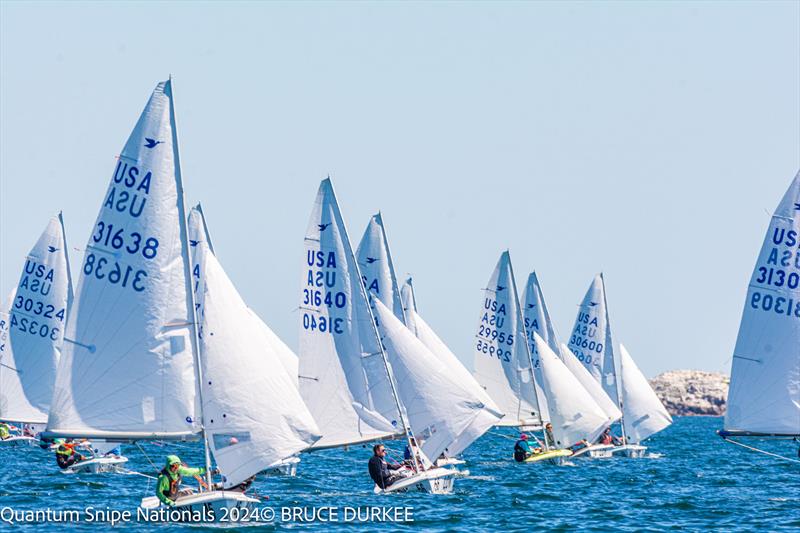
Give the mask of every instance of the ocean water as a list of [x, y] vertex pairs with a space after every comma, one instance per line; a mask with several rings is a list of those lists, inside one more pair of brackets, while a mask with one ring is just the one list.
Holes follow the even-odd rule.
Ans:
[[[464, 453], [470, 475], [457, 480], [454, 494], [443, 496], [420, 494], [374, 495], [366, 467], [372, 448], [362, 446], [304, 454], [297, 478], [262, 477], [253, 485], [257, 494], [270, 497], [263, 505], [277, 512], [274, 521], [248, 524], [194, 525], [171, 524], [169, 531], [342, 530], [364, 529], [368, 530], [483, 531], [523, 531], [546, 528], [551, 531], [597, 530], [638, 531], [647, 530], [800, 531], [800, 464], [785, 462], [723, 442], [714, 432], [722, 426], [721, 417], [679, 417], [671, 427], [647, 441], [649, 455], [642, 459], [578, 459], [571, 465], [516, 464], [511, 458], [514, 434], [508, 429], [491, 430]], [[110, 524], [92, 522], [98, 510], [132, 511], [125, 531], [166, 531], [163, 527], [136, 520], [136, 508], [141, 498], [154, 492], [154, 482], [135, 475], [64, 475], [59, 471], [52, 453], [32, 448], [0, 449], [0, 531], [106, 531]], [[130, 469], [153, 474], [148, 458], [160, 467], [167, 453], [176, 453], [195, 467], [202, 463], [200, 446], [186, 443], [173, 446], [126, 446]], [[24, 510], [49, 510], [54, 513], [68, 509], [77, 511], [78, 521], [29, 524], [23, 516], [12, 529], [8, 524]], [[412, 518], [407, 522], [346, 521], [346, 509], [387, 509], [389, 520], [398, 515]], [[797, 458], [798, 442], [753, 440], [761, 448]], [[294, 507], [303, 519], [281, 519]], [[334, 506], [336, 522], [318, 520], [330, 516], [325, 508]], [[402, 444], [389, 443], [388, 448], [401, 455]]]

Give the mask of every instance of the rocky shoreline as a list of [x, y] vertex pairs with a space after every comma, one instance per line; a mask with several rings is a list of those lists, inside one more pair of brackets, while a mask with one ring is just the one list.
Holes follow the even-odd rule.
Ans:
[[676, 370], [662, 373], [649, 381], [651, 385], [670, 414], [680, 416], [721, 416], [725, 414], [726, 400], [728, 391], [729, 377], [722, 373], [691, 370]]

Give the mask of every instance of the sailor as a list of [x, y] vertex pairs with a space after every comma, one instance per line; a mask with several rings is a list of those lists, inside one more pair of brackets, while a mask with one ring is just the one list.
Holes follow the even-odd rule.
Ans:
[[178, 497], [187, 495], [191, 493], [191, 489], [180, 490], [180, 485], [182, 481], [182, 476], [201, 476], [205, 474], [207, 470], [203, 467], [197, 468], [191, 468], [184, 465], [178, 456], [174, 455], [169, 455], [166, 459], [166, 463], [165, 468], [160, 471], [156, 485], [156, 494], [159, 500], [166, 506], [174, 506]]
[[4, 440], [8, 439], [11, 435], [10, 432], [10, 428], [8, 424], [4, 422], [0, 422], [0, 440]]
[[514, 449], [514, 457], [515, 461], [520, 462], [524, 462], [526, 458], [533, 454], [533, 450], [532, 450], [528, 441], [528, 434], [522, 433], [519, 439], [515, 444]]
[[413, 468], [415, 463], [412, 457], [412, 450], [413, 448], [413, 453], [416, 457], [416, 464], [422, 469], [424, 469], [424, 463], [420, 455], [420, 451], [415, 437], [410, 437], [411, 447], [407, 444], [404, 451], [404, 463], [409, 466]]
[[547, 422], [545, 426], [545, 442], [548, 448], [553, 449], [557, 448], [556, 441], [553, 434], [553, 427], [551, 423]]
[[393, 465], [388, 465], [385, 459], [386, 452], [385, 447], [381, 444], [376, 444], [373, 448], [374, 455], [369, 459], [369, 474], [378, 487], [385, 489], [397, 480], [401, 476], [388, 472], [391, 470], [398, 470], [403, 466], [399, 464]]
[[612, 444], [616, 446], [622, 445], [622, 440], [619, 438], [611, 434], [611, 429], [609, 426], [598, 438], [596, 442], [597, 444], [610, 445]]
[[61, 469], [65, 469], [86, 459], [84, 456], [73, 449], [79, 444], [77, 443], [67, 442], [62, 439], [57, 439], [58, 445], [55, 452], [57, 463]]

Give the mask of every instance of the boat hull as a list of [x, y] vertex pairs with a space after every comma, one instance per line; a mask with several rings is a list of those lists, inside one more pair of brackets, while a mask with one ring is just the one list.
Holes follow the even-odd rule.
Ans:
[[[176, 501], [176, 505], [168, 508], [169, 510], [182, 511], [187, 515], [202, 516], [210, 521], [219, 521], [223, 519], [233, 522], [237, 521], [239, 516], [246, 516], [260, 501], [241, 492], [235, 491], [214, 490], [196, 493], [180, 497]], [[141, 499], [140, 508], [146, 511], [152, 511], [160, 508], [167, 509], [155, 495]], [[187, 516], [185, 521], [195, 521], [191, 517]]]
[[291, 458], [275, 463], [263, 471], [264, 475], [271, 476], [281, 476], [296, 477], [298, 465], [300, 464], [300, 459], [296, 457], [291, 457]]
[[429, 470], [414, 474], [397, 481], [385, 489], [381, 489], [377, 485], [373, 488], [375, 493], [421, 492], [432, 494], [450, 494], [453, 490], [455, 479], [459, 473], [455, 470], [440, 468], [434, 468]]
[[612, 451], [615, 447], [612, 445], [594, 444], [573, 452], [572, 457], [577, 458], [581, 457], [586, 458], [611, 458], [613, 455]]
[[39, 442], [36, 438], [27, 436], [12, 436], [6, 439], [0, 440], [0, 447], [15, 447], [24, 446], [35, 447], [39, 445]]
[[631, 458], [642, 458], [647, 450], [646, 446], [637, 445], [633, 444], [618, 446], [613, 448], [612, 454], [619, 455]]
[[466, 461], [453, 457], [443, 457], [436, 460], [434, 464], [437, 467], [454, 466], [466, 464]]
[[69, 474], [89, 474], [112, 473], [120, 472], [124, 464], [128, 462], [127, 457], [99, 457], [82, 461], [62, 470], [62, 473]]
[[561, 449], [545, 451], [530, 456], [523, 461], [526, 463], [532, 463], [545, 462], [549, 464], [559, 465], [563, 463], [564, 458], [572, 455], [571, 450]]

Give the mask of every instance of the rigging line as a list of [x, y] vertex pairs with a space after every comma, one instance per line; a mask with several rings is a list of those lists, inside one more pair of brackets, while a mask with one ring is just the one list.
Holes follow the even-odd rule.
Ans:
[[[145, 457], [147, 461], [148, 461], [155, 471], [160, 471], [160, 470], [153, 462], [142, 447], [137, 441], [136, 444], [137, 447]], [[147, 477], [151, 477], [152, 479], [156, 479], [150, 476], [146, 476]]]
[[148, 479], [154, 480], [158, 480], [155, 476], [151, 476], [146, 474], [123, 468], [119, 468], [118, 471], [121, 473], [129, 475], [136, 475], [144, 477]]
[[760, 453], [794, 463], [800, 464], [800, 460], [795, 459], [783, 456], [753, 447], [737, 441], [733, 440], [729, 438], [723, 438], [724, 442], [729, 442], [753, 451]]
[[497, 432], [495, 432], [489, 431], [488, 434], [490, 434], [502, 437], [508, 439], [516, 441], [518, 439], [512, 436], [507, 435]]

